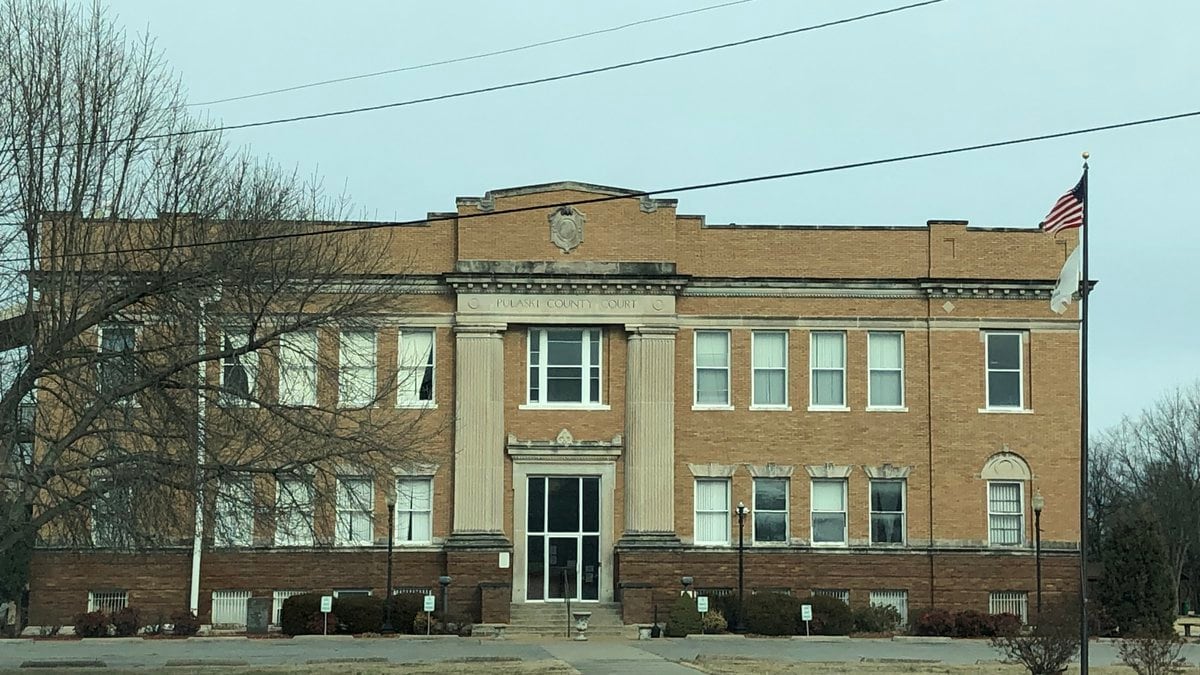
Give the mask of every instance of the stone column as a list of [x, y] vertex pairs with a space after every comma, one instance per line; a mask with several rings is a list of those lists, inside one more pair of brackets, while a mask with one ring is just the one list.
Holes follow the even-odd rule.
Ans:
[[625, 532], [621, 544], [632, 544], [677, 541], [674, 529], [674, 404], [676, 327], [631, 327], [629, 335], [626, 394], [625, 485]]
[[503, 325], [461, 325], [456, 328], [456, 396], [454, 478], [454, 510], [452, 539], [463, 544], [507, 544], [503, 534], [504, 451], [503, 442], [503, 401], [504, 379], [503, 356]]

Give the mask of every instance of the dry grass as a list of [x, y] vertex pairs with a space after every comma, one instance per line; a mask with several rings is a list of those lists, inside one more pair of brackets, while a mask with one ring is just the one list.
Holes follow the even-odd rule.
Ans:
[[0, 670], [0, 675], [27, 675], [31, 672], [50, 673], [69, 673], [73, 675], [146, 675], [149, 671], [173, 675], [291, 675], [326, 675], [334, 671], [339, 675], [379, 675], [401, 673], [408, 675], [455, 675], [486, 672], [490, 675], [536, 674], [541, 675], [578, 675], [578, 671], [562, 661], [551, 659], [527, 661], [463, 660], [415, 664], [399, 663], [328, 662], [300, 665], [252, 667], [246, 666], [202, 666], [127, 669], [117, 668], [92, 669], [88, 668], [21, 670]]
[[[968, 665], [947, 665], [929, 662], [876, 662], [842, 663], [792, 662], [732, 657], [707, 657], [687, 663], [699, 671], [713, 675], [741, 675], [747, 673], [758, 675], [802, 675], [881, 674], [1005, 675], [1024, 675], [1028, 672], [1022, 666], [996, 663], [983, 663]], [[1090, 667], [1089, 672], [1098, 675], [1132, 675], [1133, 670], [1123, 666]], [[1067, 669], [1067, 674], [1079, 672], [1078, 666]]]

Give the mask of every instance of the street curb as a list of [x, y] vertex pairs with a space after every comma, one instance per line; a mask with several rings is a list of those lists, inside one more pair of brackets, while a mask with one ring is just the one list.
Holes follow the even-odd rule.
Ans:
[[892, 637], [891, 640], [897, 642], [905, 642], [919, 644], [942, 644], [952, 642], [952, 638], [945, 636], [902, 636], [898, 635]]
[[0, 639], [0, 645], [16, 643], [31, 643], [35, 641], [31, 638], [23, 638], [8, 638]]
[[21, 663], [19, 668], [107, 668], [106, 662], [97, 660], [29, 660]]
[[297, 635], [292, 637], [292, 640], [299, 641], [352, 641], [355, 639], [353, 635]]
[[79, 639], [85, 643], [93, 643], [97, 642], [108, 643], [118, 643], [141, 642], [145, 639], [139, 636], [133, 637], [86, 637]]
[[188, 641], [209, 642], [240, 641], [248, 640], [248, 638], [244, 636], [191, 636], [187, 638]]
[[306, 665], [354, 664], [359, 663], [389, 663], [388, 657], [345, 657], [343, 658], [311, 659], [306, 661]]
[[846, 642], [850, 640], [850, 636], [825, 636], [821, 635], [803, 636], [797, 635], [795, 636], [790, 636], [790, 640], [795, 640], [811, 642]]
[[165, 661], [164, 667], [204, 667], [231, 666], [236, 667], [249, 665], [248, 661], [233, 659], [174, 659]]
[[738, 640], [746, 640], [746, 635], [729, 633], [731, 634], [712, 634], [690, 635], [686, 636], [686, 640], [707, 641]]

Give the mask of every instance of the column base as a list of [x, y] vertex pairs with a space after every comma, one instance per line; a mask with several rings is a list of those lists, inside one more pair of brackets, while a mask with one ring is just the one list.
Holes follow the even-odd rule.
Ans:
[[511, 550], [512, 544], [503, 533], [495, 532], [475, 532], [471, 533], [454, 533], [447, 538], [444, 545], [446, 549], [457, 549], [490, 550], [494, 549]]
[[653, 533], [630, 533], [626, 532], [616, 543], [616, 549], [664, 548], [672, 548], [681, 546], [682, 542], [676, 534], [671, 532]]

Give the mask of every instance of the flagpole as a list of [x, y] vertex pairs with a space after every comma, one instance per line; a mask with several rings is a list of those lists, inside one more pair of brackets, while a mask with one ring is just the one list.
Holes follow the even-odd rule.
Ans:
[[1083, 152], [1083, 195], [1081, 236], [1082, 240], [1082, 270], [1079, 288], [1081, 319], [1080, 434], [1080, 510], [1079, 514], [1080, 536], [1080, 626], [1081, 641], [1080, 656], [1081, 675], [1087, 675], [1089, 668], [1087, 573], [1088, 520], [1087, 516], [1088, 502], [1088, 458], [1089, 454], [1088, 423], [1088, 357], [1089, 263], [1088, 242], [1089, 238], [1088, 211], [1088, 152]]

